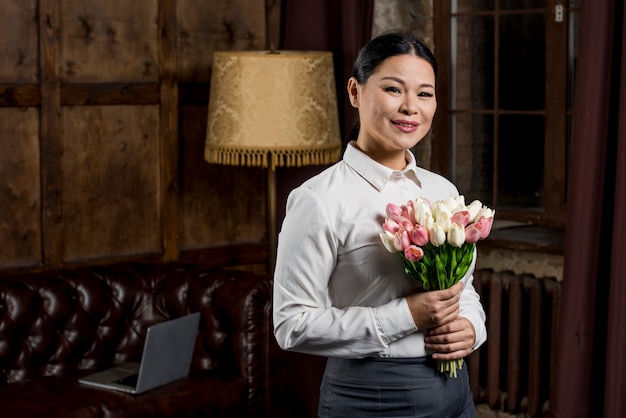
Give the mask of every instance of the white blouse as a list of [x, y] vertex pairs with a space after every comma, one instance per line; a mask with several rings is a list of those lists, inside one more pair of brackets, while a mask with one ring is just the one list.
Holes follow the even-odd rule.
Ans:
[[[407, 150], [408, 165], [400, 172], [379, 164], [349, 143], [341, 161], [308, 180], [290, 193], [287, 202], [286, 215], [279, 233], [276, 266], [274, 274], [273, 307], [274, 334], [282, 349], [330, 357], [357, 358], [369, 356], [388, 357], [419, 357], [428, 355], [424, 345], [424, 332], [415, 326], [405, 296], [416, 289], [418, 282], [404, 273], [404, 265], [400, 255], [386, 251], [379, 237], [385, 217], [385, 208], [388, 203], [403, 204], [422, 195], [432, 202], [458, 194], [456, 187], [444, 177], [416, 166], [414, 155]], [[485, 313], [473, 285], [475, 259], [464, 279], [465, 287], [461, 294], [460, 315], [471, 321], [476, 333], [475, 350], [486, 340]]]

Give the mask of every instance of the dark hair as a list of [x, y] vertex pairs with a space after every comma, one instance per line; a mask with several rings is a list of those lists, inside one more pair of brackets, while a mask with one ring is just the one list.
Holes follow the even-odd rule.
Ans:
[[[400, 55], [413, 55], [425, 59], [432, 67], [436, 77], [438, 70], [437, 62], [433, 54], [426, 44], [410, 32], [394, 32], [386, 32], [372, 39], [364, 46], [360, 50], [353, 66], [352, 75], [357, 81], [361, 85], [365, 83], [381, 63], [390, 57]], [[357, 138], [360, 126], [358, 120], [347, 138], [348, 142]]]
[[370, 40], [360, 51], [353, 65], [352, 76], [355, 77], [359, 84], [364, 84], [379, 65], [389, 57], [400, 55], [414, 55], [424, 59], [432, 65], [436, 77], [438, 68], [434, 55], [424, 42], [417, 38], [412, 33], [406, 32], [386, 32]]

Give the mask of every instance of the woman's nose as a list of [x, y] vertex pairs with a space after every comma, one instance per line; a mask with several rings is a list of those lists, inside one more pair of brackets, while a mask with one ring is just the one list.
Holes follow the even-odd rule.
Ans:
[[406, 96], [405, 96], [400, 108], [400, 112], [406, 115], [416, 114], [418, 110], [417, 103], [416, 99], [408, 95]]

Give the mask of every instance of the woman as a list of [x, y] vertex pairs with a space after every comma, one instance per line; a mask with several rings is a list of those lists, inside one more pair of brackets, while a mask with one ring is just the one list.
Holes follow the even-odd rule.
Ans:
[[274, 325], [277, 341], [283, 349], [329, 357], [320, 390], [319, 417], [475, 417], [466, 366], [461, 369], [457, 379], [436, 371], [432, 363], [437, 360], [459, 359], [468, 355], [486, 340], [485, 315], [472, 281], [475, 261], [461, 282], [446, 290], [421, 292], [417, 281], [407, 276], [401, 258], [385, 249], [379, 238], [388, 203], [401, 204], [421, 196], [433, 202], [458, 194], [457, 187], [441, 176], [416, 166], [411, 149], [429, 132], [436, 109], [435, 81], [437, 66], [432, 52], [411, 34], [387, 33], [373, 39], [359, 51], [347, 89], [351, 104], [359, 111], [359, 123], [341, 161], [305, 182], [289, 194], [285, 218], [279, 235], [274, 290]]

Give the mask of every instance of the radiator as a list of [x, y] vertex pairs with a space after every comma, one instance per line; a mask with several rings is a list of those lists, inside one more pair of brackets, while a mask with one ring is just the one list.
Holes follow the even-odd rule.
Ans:
[[548, 416], [550, 411], [549, 399], [553, 386], [556, 334], [560, 301], [560, 285], [554, 278], [536, 278], [531, 275], [516, 275], [510, 272], [495, 272], [485, 269], [475, 271], [474, 285], [479, 294], [487, 315], [487, 325], [488, 337], [487, 342], [471, 355], [467, 359], [470, 382], [476, 404], [487, 404], [490, 409], [512, 413], [522, 413], [533, 418], [537, 417]]

